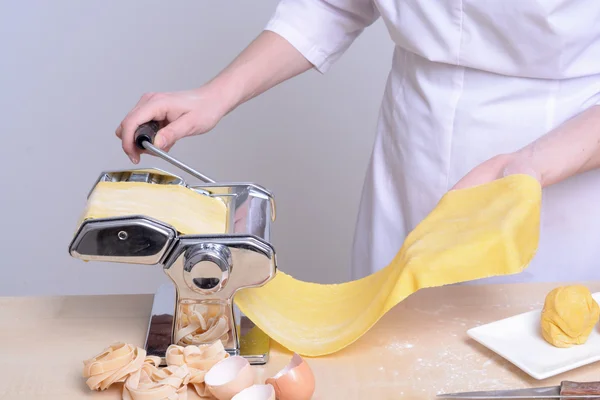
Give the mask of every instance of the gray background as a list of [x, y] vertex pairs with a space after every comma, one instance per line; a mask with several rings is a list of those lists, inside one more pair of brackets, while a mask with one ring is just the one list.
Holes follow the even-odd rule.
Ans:
[[[151, 293], [166, 278], [159, 267], [84, 262], [71, 258], [66, 252], [87, 194], [101, 171], [132, 167], [114, 135], [116, 126], [144, 92], [186, 89], [199, 86], [228, 64], [262, 29], [275, 9], [276, 1], [78, 1], [0, 1], [0, 108], [3, 118], [0, 165], [1, 193], [0, 200], [2, 271], [0, 295], [31, 295], [97, 293]], [[182, 140], [171, 153], [217, 180], [253, 181], [271, 189], [276, 195], [279, 216], [272, 230], [280, 268], [302, 280], [326, 283], [348, 281], [351, 244], [362, 183], [373, 141], [380, 102], [389, 68], [393, 46], [380, 20], [361, 36], [326, 76], [313, 71], [285, 83], [237, 109], [208, 134]], [[173, 167], [149, 156], [143, 158], [140, 166]]]

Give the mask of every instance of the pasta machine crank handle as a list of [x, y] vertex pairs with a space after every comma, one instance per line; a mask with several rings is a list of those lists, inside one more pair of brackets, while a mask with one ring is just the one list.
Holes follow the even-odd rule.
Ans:
[[207, 183], [215, 183], [214, 180], [197, 171], [154, 146], [153, 143], [159, 128], [159, 125], [157, 121], [150, 121], [139, 126], [136, 130], [134, 136], [135, 145], [140, 149], [149, 151], [159, 157], [177, 167], [185, 171], [191, 175]]

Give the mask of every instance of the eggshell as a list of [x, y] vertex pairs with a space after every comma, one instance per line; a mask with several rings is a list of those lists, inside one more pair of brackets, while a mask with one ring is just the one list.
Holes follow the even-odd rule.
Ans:
[[310, 400], [315, 391], [315, 382], [313, 373], [307, 362], [301, 358], [298, 354], [294, 354], [289, 364], [274, 376], [266, 380], [266, 383], [273, 386], [278, 400]]
[[266, 384], [257, 384], [245, 389], [240, 392], [233, 397], [232, 400], [275, 400], [276, 398], [274, 389], [272, 385]]
[[233, 356], [224, 359], [215, 364], [205, 375], [205, 383], [211, 394], [219, 400], [230, 400], [239, 392], [253, 385], [254, 381], [254, 372], [249, 363], [244, 357], [238, 356]]

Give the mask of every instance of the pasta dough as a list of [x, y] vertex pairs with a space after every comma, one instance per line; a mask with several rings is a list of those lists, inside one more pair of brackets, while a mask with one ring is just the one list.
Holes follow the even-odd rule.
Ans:
[[[319, 356], [336, 352], [356, 341], [376, 323], [386, 312], [417, 290], [494, 276], [519, 273], [527, 266], [536, 252], [539, 236], [541, 188], [536, 179], [526, 175], [512, 175], [483, 185], [448, 192], [429, 215], [410, 233], [394, 259], [387, 267], [363, 279], [339, 284], [321, 284], [299, 281], [279, 269], [272, 280], [260, 288], [241, 289], [235, 296], [236, 304], [257, 326], [273, 339], [291, 351], [308, 356]], [[183, 234], [215, 233], [224, 227], [225, 213], [220, 201], [177, 186], [122, 182], [103, 182], [91, 197], [84, 218], [105, 217], [114, 215], [110, 198], [113, 191], [119, 191], [118, 215], [144, 214], [172, 225]], [[178, 206], [161, 209], [165, 204]], [[93, 201], [101, 198], [105, 201]]]
[[145, 361], [146, 354], [146, 350], [124, 343], [115, 343], [93, 358], [84, 361], [83, 377], [88, 378], [86, 383], [91, 390], [97, 390], [101, 391], [106, 389], [114, 383], [123, 382], [127, 379], [130, 374], [140, 369]]
[[154, 356], [147, 356], [144, 349], [125, 343], [116, 343], [107, 348], [103, 352], [84, 362], [83, 376], [89, 379], [85, 382], [91, 390], [105, 390], [115, 383], [124, 382], [123, 389], [123, 400], [160, 400], [164, 399], [181, 400], [187, 399], [187, 391], [189, 383], [193, 386], [197, 394], [202, 398], [213, 398], [205, 384], [204, 379], [206, 374], [215, 364], [230, 356], [225, 350], [221, 341], [217, 341], [210, 345], [196, 346], [191, 345], [184, 347], [172, 345], [167, 349], [165, 357], [167, 366], [159, 369], [161, 358]]
[[590, 333], [600, 318], [600, 308], [592, 296], [588, 288], [582, 285], [573, 285], [569, 286], [559, 287], [551, 291], [546, 297], [541, 316], [541, 321], [542, 335], [546, 341], [556, 347], [564, 348], [582, 344], [586, 342]]
[[214, 234], [225, 233], [226, 229], [226, 205], [219, 199], [199, 194], [185, 187], [178, 185], [163, 185], [138, 182], [99, 182], [90, 195], [81, 219], [89, 219], [115, 217], [122, 217], [134, 215], [144, 215], [169, 224], [180, 232], [195, 233], [203, 233], [210, 232]]
[[210, 342], [217, 339], [224, 341], [228, 341], [228, 321], [223, 306], [218, 304], [209, 305], [203, 304], [180, 304], [178, 323], [181, 325], [176, 327], [174, 343], [180, 345], [195, 345]]

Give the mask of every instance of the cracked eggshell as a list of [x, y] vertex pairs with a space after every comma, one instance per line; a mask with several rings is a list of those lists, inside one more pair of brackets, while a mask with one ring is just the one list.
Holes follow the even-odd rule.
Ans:
[[266, 384], [256, 384], [243, 390], [234, 396], [231, 400], [276, 400], [275, 390], [272, 385]]
[[211, 394], [219, 400], [231, 400], [237, 394], [243, 390], [253, 385], [254, 381], [254, 372], [249, 363], [244, 357], [238, 356], [233, 356], [223, 359], [216, 364], [205, 374], [205, 383]]
[[266, 383], [272, 385], [275, 391], [277, 400], [310, 400], [315, 391], [315, 381], [313, 373], [307, 362], [303, 359], [298, 354], [294, 353], [293, 357], [288, 365], [274, 376], [266, 380]]

